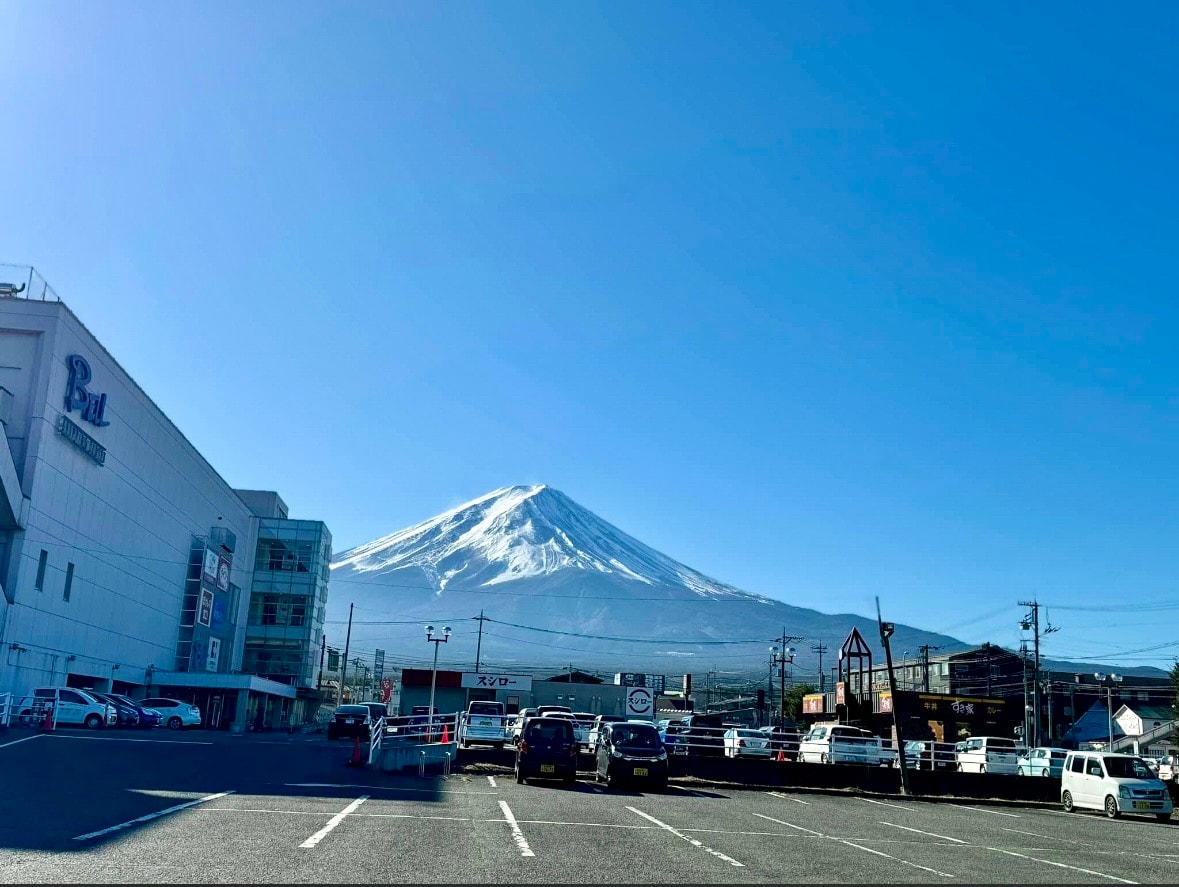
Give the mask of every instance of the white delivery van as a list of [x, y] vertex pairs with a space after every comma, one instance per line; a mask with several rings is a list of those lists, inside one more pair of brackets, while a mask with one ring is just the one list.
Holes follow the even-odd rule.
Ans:
[[1062, 776], [1061, 799], [1063, 809], [1067, 812], [1083, 809], [1103, 810], [1108, 817], [1116, 818], [1123, 813], [1151, 815], [1162, 821], [1169, 820], [1173, 811], [1173, 805], [1167, 786], [1139, 756], [1090, 752], [1071, 752], [1066, 759]]
[[117, 725], [117, 711], [114, 706], [80, 689], [64, 687], [40, 687], [34, 689], [32, 696], [25, 698], [20, 708], [20, 716], [22, 724], [33, 724], [38, 717], [49, 708], [55, 708], [55, 722], [57, 726], [72, 726], [77, 725], [93, 728]]
[[474, 744], [482, 744], [491, 745], [498, 749], [503, 749], [507, 735], [507, 720], [504, 703], [492, 701], [472, 701], [461, 717], [456, 737], [460, 747], [464, 748]]
[[892, 762], [892, 751], [884, 749], [881, 738], [864, 729], [848, 725], [827, 723], [817, 724], [800, 740], [798, 758], [799, 762], [822, 763], [853, 763], [877, 766]]
[[1014, 739], [1009, 738], [984, 736], [969, 738], [962, 743], [961, 748], [956, 754], [957, 770], [961, 772], [992, 773], [1011, 775], [1017, 775], [1019, 757]]

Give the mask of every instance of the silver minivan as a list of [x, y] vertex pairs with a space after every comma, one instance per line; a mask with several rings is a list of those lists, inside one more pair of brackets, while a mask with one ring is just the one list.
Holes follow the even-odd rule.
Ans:
[[1161, 821], [1170, 819], [1174, 807], [1166, 784], [1158, 778], [1153, 769], [1138, 756], [1092, 752], [1071, 752], [1066, 759], [1062, 777], [1061, 802], [1064, 810], [1071, 813], [1078, 809], [1102, 810], [1109, 818], [1116, 818], [1123, 813], [1153, 815]]

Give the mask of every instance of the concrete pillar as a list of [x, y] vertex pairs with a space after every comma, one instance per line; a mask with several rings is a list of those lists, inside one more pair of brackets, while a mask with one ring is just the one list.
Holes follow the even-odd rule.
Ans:
[[269, 727], [273, 729], [285, 729], [285, 725], [282, 717], [283, 704], [284, 700], [281, 697], [273, 696], [266, 697], [271, 709], [267, 721]]
[[231, 732], [239, 733], [246, 732], [248, 725], [247, 717], [249, 698], [249, 691], [242, 689], [237, 691], [237, 699], [230, 729]]

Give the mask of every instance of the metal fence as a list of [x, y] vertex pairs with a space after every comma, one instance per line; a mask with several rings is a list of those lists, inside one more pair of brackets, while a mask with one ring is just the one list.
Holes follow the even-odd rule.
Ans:
[[46, 280], [33, 266], [13, 264], [0, 263], [0, 298], [18, 298], [45, 301], [60, 301], [60, 298]]

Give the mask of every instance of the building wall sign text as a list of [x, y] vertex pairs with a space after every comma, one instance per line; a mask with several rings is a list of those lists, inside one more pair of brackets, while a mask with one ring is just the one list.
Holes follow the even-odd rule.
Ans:
[[68, 356], [69, 375], [65, 400], [66, 412], [77, 410], [81, 413], [82, 420], [98, 427], [104, 427], [110, 424], [105, 418], [105, 409], [108, 395], [93, 393], [86, 388], [92, 380], [92, 371], [85, 358], [77, 354]]
[[107, 452], [105, 448], [64, 415], [58, 416], [57, 432], [63, 437], [87, 455], [100, 465], [104, 465]]
[[530, 692], [532, 688], [532, 679], [531, 675], [471, 672], [463, 672], [461, 678], [461, 687], [473, 689], [511, 690], [515, 691]]

